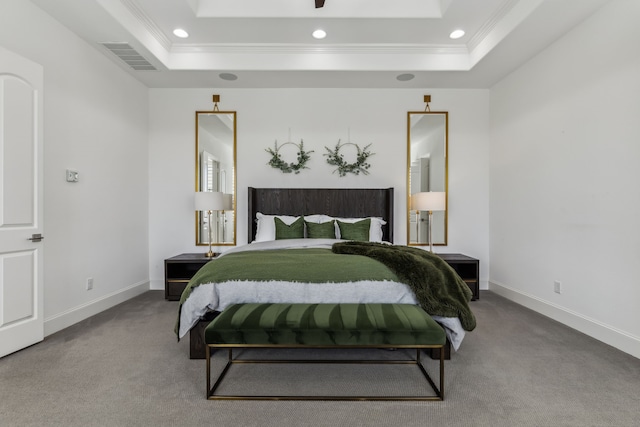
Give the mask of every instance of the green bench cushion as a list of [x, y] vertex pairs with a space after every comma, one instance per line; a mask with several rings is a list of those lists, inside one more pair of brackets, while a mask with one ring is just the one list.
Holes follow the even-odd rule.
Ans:
[[419, 306], [408, 304], [297, 304], [275, 303], [247, 303], [228, 306], [205, 330], [205, 343], [210, 344], [306, 345], [360, 345], [364, 346], [381, 345], [445, 345], [445, 331]]

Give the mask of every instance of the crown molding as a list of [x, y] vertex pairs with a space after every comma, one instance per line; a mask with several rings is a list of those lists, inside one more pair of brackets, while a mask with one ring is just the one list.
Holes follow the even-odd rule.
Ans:
[[158, 42], [158, 44], [168, 51], [171, 49], [172, 43], [169, 38], [141, 8], [136, 2], [135, 0], [120, 0], [121, 3], [144, 29]]
[[499, 24], [504, 17], [518, 4], [520, 0], [505, 0], [504, 2], [470, 39], [467, 44], [469, 51], [472, 51], [480, 45]]
[[347, 44], [333, 45], [301, 44], [182, 44], [178, 45], [174, 44], [171, 49], [171, 53], [187, 54], [204, 54], [227, 53], [250, 54], [256, 53], [269, 54], [313, 54], [317, 53], [326, 54], [386, 54], [445, 55], [468, 55], [469, 51], [466, 46], [401, 44]]

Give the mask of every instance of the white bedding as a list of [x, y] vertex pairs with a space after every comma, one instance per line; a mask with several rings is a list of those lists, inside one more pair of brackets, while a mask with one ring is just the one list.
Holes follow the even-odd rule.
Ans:
[[[183, 338], [207, 311], [222, 311], [231, 304], [256, 302], [285, 303], [390, 303], [417, 304], [417, 299], [407, 284], [384, 280], [382, 281], [363, 281], [343, 283], [296, 283], [277, 281], [260, 282], [248, 281], [236, 281], [202, 284], [194, 288], [181, 307], [179, 337]], [[235, 247], [219, 256], [244, 251], [304, 248], [329, 248], [338, 241], [334, 239], [292, 239], [252, 243], [247, 245]], [[453, 348], [457, 350], [464, 337], [465, 333], [458, 318], [445, 318], [438, 316], [432, 317], [444, 327]]]

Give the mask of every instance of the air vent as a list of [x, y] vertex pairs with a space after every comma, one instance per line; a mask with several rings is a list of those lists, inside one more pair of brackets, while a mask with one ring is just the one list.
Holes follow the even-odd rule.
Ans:
[[158, 69], [149, 62], [126, 42], [105, 42], [100, 44], [110, 51], [133, 69], [139, 71], [154, 71]]

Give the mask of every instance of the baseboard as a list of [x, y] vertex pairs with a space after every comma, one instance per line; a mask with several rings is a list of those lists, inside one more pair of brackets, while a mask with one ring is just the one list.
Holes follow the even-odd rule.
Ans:
[[149, 289], [152, 290], [164, 290], [165, 288], [165, 284], [164, 279], [159, 279], [161, 280], [156, 279], [152, 279], [150, 282], [150, 286]]
[[143, 293], [149, 290], [149, 281], [146, 281], [137, 283], [81, 305], [70, 309], [66, 311], [44, 319], [44, 333], [45, 337], [61, 330], [92, 316]]
[[537, 312], [566, 325], [593, 338], [603, 342], [635, 357], [640, 359], [640, 338], [601, 322], [534, 296], [493, 281], [489, 281], [489, 290], [503, 297]]

